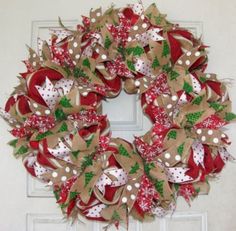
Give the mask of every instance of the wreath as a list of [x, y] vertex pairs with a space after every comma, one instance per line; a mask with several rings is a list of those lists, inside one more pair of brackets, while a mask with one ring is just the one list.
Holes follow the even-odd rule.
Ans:
[[[209, 189], [208, 179], [216, 176], [222, 169], [227, 161], [233, 159], [226, 149], [230, 142], [227, 135], [220, 129], [235, 119], [236, 115], [231, 112], [231, 103], [224, 83], [219, 81], [215, 74], [205, 72], [207, 65], [207, 47], [201, 40], [194, 37], [192, 33], [166, 20], [166, 16], [160, 13], [154, 3], [145, 10], [140, 3], [117, 9], [112, 7], [103, 13], [101, 9], [91, 10], [89, 17], [82, 16], [82, 24], [77, 26], [76, 30], [68, 30], [60, 20], [61, 30], [54, 30], [49, 42], [39, 40], [37, 53], [29, 47], [29, 58], [24, 61], [28, 72], [21, 73], [20, 82], [6, 103], [5, 109], [1, 109], [1, 115], [12, 128], [10, 132], [16, 138], [9, 143], [14, 149], [14, 155], [21, 158], [26, 169], [31, 175], [48, 184], [53, 190], [58, 204], [67, 218], [78, 219], [82, 216], [92, 220], [106, 221], [110, 225], [128, 224], [129, 214], [142, 221], [155, 216], [161, 217], [176, 208], [176, 198], [181, 195], [188, 203], [200, 193], [207, 193]], [[121, 138], [112, 138], [108, 117], [102, 113], [102, 99], [117, 97], [123, 88], [127, 93], [139, 95], [143, 112], [152, 120], [152, 127], [146, 134], [140, 137], [135, 136], [133, 144]]]

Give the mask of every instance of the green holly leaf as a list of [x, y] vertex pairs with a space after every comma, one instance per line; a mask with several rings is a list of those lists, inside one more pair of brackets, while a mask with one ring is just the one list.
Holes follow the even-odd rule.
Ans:
[[90, 62], [88, 58], [87, 58], [83, 60], [82, 65], [89, 68], [90, 70], [91, 66]]
[[167, 41], [165, 40], [164, 39], [163, 44], [162, 57], [167, 57], [170, 53], [170, 49]]
[[184, 84], [183, 89], [186, 93], [190, 93], [193, 92], [193, 88], [189, 83], [185, 81]]
[[53, 134], [51, 131], [46, 131], [46, 132], [39, 134], [36, 136], [36, 140], [38, 141], [42, 140], [46, 137]]
[[79, 193], [77, 192], [70, 192], [69, 199], [71, 200], [76, 199], [76, 198]]
[[84, 78], [88, 78], [88, 77], [83, 70], [77, 67], [76, 66], [73, 70], [73, 74], [75, 78], [83, 77]]
[[133, 174], [137, 173], [137, 172], [140, 168], [139, 164], [136, 162], [135, 165], [131, 166], [131, 170], [130, 170], [129, 174]]
[[89, 166], [92, 166], [93, 162], [93, 156], [91, 155], [89, 156], [85, 156], [83, 159], [83, 161], [81, 165], [81, 168], [84, 169]]
[[113, 212], [112, 219], [113, 220], [117, 221], [120, 220], [120, 217], [117, 211], [116, 210]]
[[159, 14], [159, 16], [154, 16], [156, 25], [161, 25], [161, 24], [163, 20], [163, 16], [162, 18]]
[[72, 151], [71, 153], [75, 159], [77, 159], [80, 152], [79, 150], [77, 151]]
[[176, 139], [177, 135], [177, 131], [173, 130], [172, 130], [167, 134], [168, 140], [171, 139]]
[[178, 191], [180, 186], [178, 185], [180, 184], [175, 183], [173, 184], [176, 191], [177, 193]]
[[128, 152], [122, 144], [120, 144], [118, 148], [119, 153], [124, 156], [131, 158], [130, 154]]
[[205, 77], [200, 77], [199, 80], [203, 83], [205, 83], [207, 80], [207, 78]]
[[193, 125], [197, 122], [204, 112], [205, 111], [199, 111], [201, 112], [190, 113], [186, 115], [187, 121], [189, 123], [192, 125]]
[[63, 123], [60, 128], [59, 127], [58, 133], [68, 131], [68, 127], [66, 123], [64, 121]]
[[28, 147], [27, 147], [23, 145], [15, 152], [15, 155], [22, 155], [28, 152]]
[[182, 144], [178, 146], [177, 151], [180, 156], [182, 156], [184, 149], [184, 144], [186, 143], [182, 143]]
[[93, 172], [86, 172], [85, 175], [85, 187], [86, 187], [95, 175]]
[[213, 108], [216, 112], [220, 112], [220, 111], [224, 110], [224, 108], [228, 107], [226, 105], [222, 105], [218, 102], [209, 102], [210, 107]]
[[171, 70], [169, 74], [170, 76], [170, 80], [176, 80], [179, 75], [179, 73], [173, 70]]
[[160, 64], [157, 57], [155, 57], [152, 64], [152, 68], [155, 69], [160, 66]]
[[227, 112], [229, 113], [225, 113], [225, 115], [224, 119], [228, 122], [233, 120], [236, 119], [236, 114], [235, 114], [231, 112]]
[[57, 201], [59, 200], [60, 196], [60, 190], [54, 190], [53, 193]]
[[87, 141], [86, 139], [87, 148], [91, 145], [93, 138], [94, 140], [94, 135], [92, 135]]
[[170, 65], [169, 64], [168, 62], [167, 64], [163, 65], [162, 68], [163, 72], [168, 73], [172, 72], [170, 71], [172, 70]]
[[194, 98], [192, 102], [192, 104], [200, 105], [203, 99], [203, 96], [199, 96], [195, 98]]
[[112, 42], [109, 37], [110, 36], [106, 36], [104, 44], [105, 49], [109, 49], [110, 45], [111, 47]]
[[16, 148], [16, 145], [18, 141], [18, 139], [13, 139], [15, 140], [11, 140], [8, 144], [13, 147]]
[[154, 168], [155, 168], [155, 167], [154, 163], [144, 163], [144, 171], [150, 178], [150, 170]]
[[134, 56], [140, 56], [144, 53], [144, 49], [140, 46], [135, 46], [137, 47], [131, 47], [126, 49], [127, 54], [130, 55], [133, 53]]
[[57, 110], [56, 108], [55, 115], [56, 119], [60, 121], [61, 120], [66, 120], [67, 118], [67, 117], [63, 110], [58, 108]]
[[159, 180], [161, 181], [156, 180], [154, 185], [157, 191], [158, 193], [159, 191], [159, 193], [163, 198], [164, 196], [164, 180]]
[[73, 107], [70, 102], [70, 98], [69, 100], [66, 96], [63, 96], [60, 101], [59, 103], [62, 107], [69, 108]]
[[128, 60], [127, 61], [127, 65], [130, 70], [135, 72], [135, 70], [136, 72], [135, 67], [132, 61]]
[[149, 20], [151, 20], [152, 16], [152, 13], [149, 13], [146, 15]]

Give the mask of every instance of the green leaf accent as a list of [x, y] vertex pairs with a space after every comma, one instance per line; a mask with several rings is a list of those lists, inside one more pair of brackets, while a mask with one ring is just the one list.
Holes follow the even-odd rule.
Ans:
[[156, 25], [160, 25], [162, 23], [163, 17], [162, 18], [159, 14], [159, 16], [154, 16]]
[[236, 114], [235, 114], [231, 112], [227, 113], [225, 113], [225, 115], [224, 119], [229, 122], [230, 121], [234, 120], [235, 118], [236, 120]]
[[178, 145], [177, 151], [180, 156], [182, 156], [184, 149], [184, 144], [186, 143], [182, 143], [179, 147]]
[[199, 187], [195, 189], [195, 191], [198, 195], [199, 194], [201, 190], [200, 189]]
[[118, 148], [119, 153], [124, 156], [131, 158], [130, 154], [128, 152], [122, 144], [120, 144]]
[[61, 132], [63, 132], [68, 131], [68, 127], [66, 123], [64, 121], [63, 123], [60, 128], [59, 127], [58, 133]]
[[164, 180], [160, 180], [159, 182], [157, 179], [154, 185], [156, 189], [163, 198], [164, 196]]
[[152, 16], [152, 13], [150, 13], [146, 15], [149, 20], [151, 20]]
[[56, 119], [60, 121], [61, 120], [66, 120], [67, 117], [63, 110], [58, 108], [57, 110], [56, 108], [55, 115]]
[[117, 50], [121, 55], [123, 60], [127, 59], [126, 58], [126, 50], [123, 46], [119, 46]]
[[186, 115], [187, 121], [189, 123], [192, 125], [193, 125], [197, 122], [204, 112], [205, 111], [199, 111], [201, 112], [190, 113]]
[[135, 68], [135, 67], [132, 61], [128, 60], [127, 59], [127, 64], [128, 68], [132, 71], [136, 71]]
[[140, 46], [135, 46], [137, 47], [131, 47], [126, 49], [127, 54], [130, 55], [133, 53], [134, 56], [140, 56], [144, 53], [144, 49]]
[[46, 131], [46, 132], [39, 134], [36, 136], [36, 140], [39, 141], [43, 139], [48, 136], [54, 134], [50, 131]]
[[28, 147], [27, 147], [23, 145], [16, 151], [16, 153], [14, 154], [18, 155], [22, 155], [28, 152]]
[[184, 83], [183, 90], [187, 93], [189, 93], [193, 92], [193, 88], [190, 84], [185, 81]]
[[152, 64], [152, 68], [155, 69], [160, 66], [160, 64], [157, 57], [155, 57]]
[[91, 155], [89, 156], [85, 156], [83, 159], [83, 161], [81, 165], [81, 168], [84, 169], [89, 166], [92, 166], [93, 162], [93, 156]]
[[73, 151], [71, 152], [74, 158], [75, 157], [77, 159], [80, 152], [79, 150], [77, 151]]
[[69, 108], [73, 107], [70, 102], [70, 98], [69, 100], [66, 96], [63, 96], [60, 101], [59, 103], [62, 107]]
[[130, 170], [129, 174], [133, 174], [137, 173], [137, 172], [140, 168], [138, 163], [136, 161], [135, 165], [131, 166], [131, 170]]
[[91, 66], [90, 62], [88, 58], [86, 58], [85, 60], [84, 58], [82, 65], [89, 68], [90, 70]]
[[15, 140], [11, 140], [8, 144], [13, 147], [16, 148], [16, 145], [18, 141], [18, 139], [13, 139]]
[[91, 138], [90, 137], [87, 141], [86, 139], [87, 148], [91, 145], [93, 138], [94, 140], [94, 135], [92, 135]]
[[144, 163], [144, 171], [150, 178], [150, 170], [154, 168], [155, 168], [155, 167], [154, 163]]
[[192, 104], [200, 105], [203, 99], [203, 96], [200, 96], [196, 97], [194, 100], [193, 98]]
[[167, 41], [165, 40], [164, 39], [163, 44], [162, 57], [167, 57], [170, 53], [170, 49]]
[[178, 185], [180, 184], [175, 183], [173, 184], [176, 191], [177, 193], [178, 191], [180, 186]]
[[176, 80], [179, 75], [179, 73], [173, 70], [171, 70], [170, 73], [170, 80]]
[[77, 67], [76, 66], [73, 70], [73, 74], [75, 78], [81, 77], [88, 78], [88, 77], [83, 70]]
[[200, 77], [199, 80], [203, 83], [205, 83], [207, 80], [207, 78], [205, 77]]
[[110, 45], [111, 47], [112, 42], [109, 37], [110, 36], [106, 36], [104, 45], [105, 47], [105, 49], [109, 49]]
[[167, 134], [168, 140], [171, 139], [176, 139], [177, 135], [177, 131], [173, 130], [172, 130]]
[[112, 220], [116, 220], [116, 221], [120, 220], [120, 217], [117, 211], [115, 209], [114, 213], [113, 211]]
[[72, 200], [76, 198], [79, 193], [77, 192], [70, 192], [69, 199]]
[[221, 103], [215, 102], [209, 102], [210, 107], [212, 107], [216, 112], [220, 112], [221, 111], [228, 106], [224, 105], [219, 104]]
[[60, 196], [60, 190], [54, 190], [53, 193], [57, 201], [59, 200]]
[[72, 75], [71, 71], [69, 66], [64, 66], [66, 67], [62, 67], [65, 72], [66, 72], [67, 76], [67, 77], [71, 75]]
[[93, 172], [86, 172], [85, 175], [85, 187], [86, 187], [95, 175]]
[[163, 72], [168, 73], [169, 73], [171, 72], [171, 68], [168, 62], [167, 64], [163, 65], [162, 68]]

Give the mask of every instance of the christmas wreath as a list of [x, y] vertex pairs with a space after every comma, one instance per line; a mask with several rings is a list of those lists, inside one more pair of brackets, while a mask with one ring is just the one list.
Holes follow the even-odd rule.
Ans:
[[[26, 170], [33, 176], [47, 183], [53, 190], [58, 204], [66, 216], [75, 220], [82, 216], [92, 220], [106, 221], [110, 225], [128, 224], [129, 214], [142, 221], [149, 217], [162, 216], [175, 209], [177, 196], [183, 196], [188, 203], [201, 192], [207, 193], [209, 189], [208, 179], [221, 171], [227, 161], [232, 158], [225, 148], [230, 144], [228, 136], [220, 129], [235, 119], [236, 115], [231, 112], [231, 102], [227, 93], [225, 84], [217, 79], [216, 75], [205, 72], [207, 65], [207, 47], [190, 32], [166, 20], [166, 16], [160, 13], [154, 3], [144, 11], [142, 4], [138, 3], [117, 9], [112, 7], [103, 13], [101, 9], [91, 10], [89, 17], [82, 16], [82, 24], [77, 26], [76, 30], [69, 30], [60, 22], [62, 28], [54, 31], [49, 42], [39, 40], [38, 53], [29, 47], [29, 59], [24, 61], [28, 72], [21, 73], [20, 82], [1, 111], [1, 116], [12, 126], [11, 134], [16, 138], [9, 143], [14, 149], [14, 156], [22, 158]], [[139, 94], [143, 112], [152, 120], [152, 127], [146, 134], [140, 137], [135, 136], [133, 144], [121, 138], [112, 138], [107, 116], [102, 114], [102, 100], [118, 96], [123, 87], [128, 94]]]

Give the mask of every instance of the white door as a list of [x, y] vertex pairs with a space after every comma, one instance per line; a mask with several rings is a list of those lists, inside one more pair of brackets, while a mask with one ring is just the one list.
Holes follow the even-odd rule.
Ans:
[[[101, 6], [105, 8], [110, 6], [113, 1], [107, 0], [92, 1], [82, 0], [20, 0], [0, 0], [0, 106], [3, 106], [8, 96], [17, 82], [16, 74], [25, 70], [20, 62], [27, 54], [24, 44], [30, 44], [35, 48], [37, 37], [47, 38], [49, 28], [58, 26], [57, 21], [58, 15], [62, 18], [66, 26], [75, 26], [81, 15], [87, 15], [90, 9]], [[6, 132], [8, 127], [1, 119], [0, 124], [1, 131], [0, 140], [0, 177], [1, 181], [0, 192], [0, 231], [7, 231], [77, 231], [81, 230], [94, 231], [102, 230], [102, 225], [89, 222], [76, 224], [71, 226], [61, 219], [60, 210], [57, 206], [51, 193], [44, 186], [27, 175], [21, 163], [13, 158], [11, 148], [6, 144], [12, 137]], [[236, 52], [236, 15], [236, 0], [225, 1], [215, 0], [180, 0], [176, 1], [170, 0], [159, 0], [157, 3], [158, 7], [163, 13], [167, 13], [171, 20], [177, 22], [193, 31], [198, 36], [202, 35], [206, 44], [210, 45], [209, 64], [209, 72], [217, 72], [220, 78], [234, 78], [236, 74], [235, 56]], [[236, 221], [235, 217], [236, 207], [235, 193], [236, 189], [236, 167], [232, 164], [228, 164], [227, 168], [222, 172], [220, 180], [211, 181], [211, 190], [209, 196], [202, 195], [192, 203], [191, 209], [181, 198], [178, 202], [177, 211], [173, 216], [161, 220], [157, 219], [152, 223], [140, 223], [131, 221], [130, 230], [138, 231], [142, 230], [169, 231], [236, 231]], [[119, 136], [132, 141], [133, 134], [140, 135], [145, 133], [150, 127], [148, 120], [143, 116], [136, 96], [127, 96], [123, 92], [118, 98], [104, 103], [104, 110], [112, 121], [113, 136]], [[236, 150], [236, 137], [231, 126], [228, 133], [232, 138], [233, 143], [230, 150], [233, 155]], [[230, 89], [234, 111], [236, 111], [236, 85]], [[118, 6], [123, 6], [128, 3], [136, 3], [137, 1], [118, 0], [113, 2]], [[147, 6], [156, 0], [145, 0], [144, 5]], [[119, 102], [120, 108], [115, 107], [115, 102]]]

